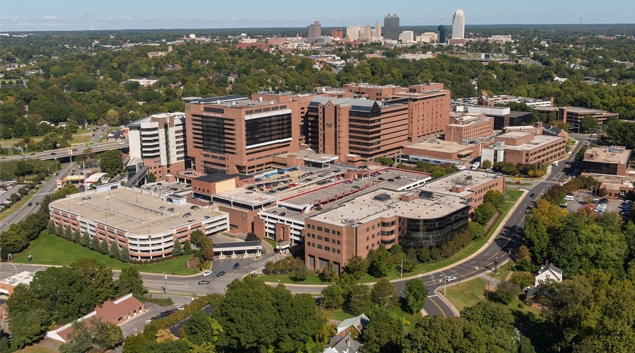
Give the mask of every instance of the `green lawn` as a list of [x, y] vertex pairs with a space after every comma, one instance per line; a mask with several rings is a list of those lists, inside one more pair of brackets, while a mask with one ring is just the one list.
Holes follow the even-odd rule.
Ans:
[[498, 273], [491, 272], [487, 274], [494, 278], [498, 279], [502, 281], [505, 280], [510, 272], [510, 266], [514, 267], [513, 266], [513, 262], [512, 264], [507, 263], [498, 267]]
[[270, 244], [274, 250], [276, 249], [277, 245], [275, 241], [275, 240], [267, 238], [263, 238], [263, 240]]
[[[427, 273], [453, 264], [470, 256], [480, 249], [490, 238], [494, 233], [507, 214], [523, 194], [523, 191], [517, 190], [507, 190], [505, 194], [509, 197], [501, 207], [502, 212], [496, 221], [489, 230], [487, 234], [481, 238], [475, 240], [470, 244], [449, 258], [430, 263], [418, 264], [414, 270], [410, 273], [404, 273], [404, 277]], [[286, 275], [279, 275], [275, 276], [262, 276], [261, 279], [267, 282], [278, 282], [286, 284], [323, 284], [317, 275], [309, 275], [304, 282], [294, 282]], [[372, 283], [377, 281], [377, 278], [367, 275], [359, 279], [359, 283]], [[400, 273], [396, 271], [385, 277], [389, 280], [400, 279]]]
[[[481, 301], [485, 301], [486, 299], [484, 292], [487, 288], [487, 281], [479, 277], [457, 285], [447, 287], [446, 292], [446, 297], [456, 306], [459, 311], [463, 311], [464, 308], [472, 306]], [[538, 309], [525, 305], [520, 299], [516, 298], [513, 302], [508, 305], [511, 310], [523, 314], [530, 314], [539, 315], [540, 311]], [[492, 285], [489, 290], [494, 290], [494, 286]]]
[[186, 263], [190, 257], [184, 256], [158, 263], [145, 265], [127, 264], [92, 250], [59, 237], [51, 235], [45, 230], [41, 234], [39, 238], [33, 241], [27, 249], [13, 257], [13, 262], [22, 263], [28, 263], [27, 255], [32, 255], [33, 263], [48, 265], [69, 265], [76, 261], [86, 257], [95, 258], [109, 267], [115, 270], [120, 270], [125, 267], [131, 266], [137, 268], [140, 272], [157, 273], [173, 273], [176, 275], [190, 275], [198, 273], [198, 269], [187, 268]]
[[[422, 313], [411, 314], [403, 311], [399, 305], [390, 305], [387, 310], [401, 320], [405, 319], [408, 323], [405, 328], [405, 331], [408, 332], [414, 329], [416, 324], [424, 317], [420, 314]], [[342, 321], [346, 319], [351, 318], [355, 316], [348, 313], [341, 309], [330, 311], [326, 311], [330, 315], [330, 319], [338, 321]]]

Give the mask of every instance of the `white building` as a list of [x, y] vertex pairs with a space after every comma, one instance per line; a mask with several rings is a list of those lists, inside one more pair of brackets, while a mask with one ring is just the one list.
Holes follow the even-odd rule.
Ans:
[[556, 282], [563, 282], [563, 271], [550, 263], [542, 267], [538, 272], [538, 273], [535, 277], [535, 285], [536, 287], [543, 283], [547, 281], [552, 280]]
[[158, 180], [164, 180], [168, 176], [185, 169], [186, 142], [185, 139], [185, 113], [160, 113], [140, 119], [129, 124], [129, 137], [130, 159], [139, 158], [143, 160], [145, 166], [148, 166], [150, 172], [156, 176]]
[[452, 33], [452, 39], [464, 39], [465, 37], [465, 17], [464, 13], [462, 9], [457, 9], [454, 14], [453, 18]]
[[403, 31], [401, 34], [401, 39], [403, 43], [410, 43], [415, 41], [414, 31]]

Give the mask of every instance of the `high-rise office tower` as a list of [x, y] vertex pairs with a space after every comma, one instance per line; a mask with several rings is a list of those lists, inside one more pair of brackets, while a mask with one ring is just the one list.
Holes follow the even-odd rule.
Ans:
[[438, 43], [446, 43], [447, 39], [447, 34], [446, 29], [444, 25], [440, 25], [438, 28]]
[[321, 37], [321, 25], [318, 21], [314, 21], [314, 23], [308, 26], [308, 39], [309, 43], [315, 43], [317, 38]]
[[454, 14], [453, 18], [452, 33], [452, 39], [464, 39], [465, 23], [465, 16], [463, 10], [459, 9], [457, 9]]
[[382, 35], [381, 30], [381, 26], [379, 21], [376, 21], [375, 28], [375, 36], [376, 38], [380, 38]]
[[389, 14], [384, 17], [384, 38], [388, 39], [397, 40], [399, 39], [400, 29], [399, 21], [399, 17], [395, 14], [391, 15]]

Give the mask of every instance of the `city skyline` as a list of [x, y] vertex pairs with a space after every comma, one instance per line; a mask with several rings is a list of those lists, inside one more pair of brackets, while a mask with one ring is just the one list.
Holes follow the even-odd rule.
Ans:
[[388, 6], [382, 2], [371, 0], [362, 7], [354, 3], [344, 3], [331, 0], [324, 0], [319, 7], [314, 8], [307, 4], [283, 0], [272, 1], [276, 6], [263, 7], [261, 3], [253, 0], [217, 4], [195, 0], [186, 7], [179, 7], [166, 0], [125, 2], [121, 0], [114, 0], [109, 3], [78, 2], [70, 0], [54, 2], [39, 0], [29, 0], [21, 2], [9, 2], [4, 4], [0, 23], [0, 31], [95, 30], [139, 29], [176, 29], [286, 27], [304, 27], [317, 20], [325, 27], [330, 27], [374, 23], [389, 13], [398, 14], [402, 26], [426, 26], [451, 25], [453, 12], [460, 7], [470, 17], [466, 25], [496, 24], [578, 24], [582, 18], [582, 24], [615, 23], [633, 23], [631, 13], [635, 12], [635, 2], [623, 0], [608, 1], [600, 8], [591, 0], [551, 2], [544, 0], [535, 0], [531, 5], [513, 4], [499, 0], [486, 0], [476, 3], [461, 1], [449, 3], [424, 3], [408, 0]]

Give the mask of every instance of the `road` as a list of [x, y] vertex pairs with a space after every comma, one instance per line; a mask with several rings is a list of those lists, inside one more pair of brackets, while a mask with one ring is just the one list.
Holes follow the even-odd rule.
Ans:
[[0, 232], [5, 231], [11, 224], [16, 223], [22, 220], [30, 214], [34, 213], [38, 210], [40, 206], [39, 204], [43, 201], [44, 197], [54, 192], [57, 188], [57, 180], [61, 179], [70, 174], [74, 164], [69, 163], [64, 165], [60, 171], [58, 171], [58, 175], [54, 175], [49, 181], [42, 186], [31, 200], [20, 209], [9, 216], [0, 223]]

